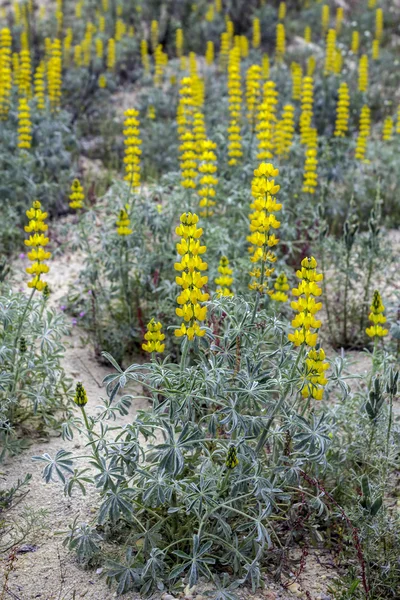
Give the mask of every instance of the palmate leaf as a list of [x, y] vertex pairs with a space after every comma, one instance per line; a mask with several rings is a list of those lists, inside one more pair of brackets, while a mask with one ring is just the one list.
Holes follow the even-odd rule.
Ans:
[[68, 547], [71, 550], [75, 550], [79, 558], [84, 559], [90, 559], [100, 551], [100, 542], [102, 541], [102, 537], [97, 533], [95, 529], [84, 523], [77, 525], [77, 517], [70, 527], [70, 532], [64, 540], [63, 545]]
[[166, 439], [164, 443], [157, 446], [157, 449], [160, 453], [160, 460], [159, 467], [164, 470], [175, 475], [175, 476], [182, 472], [185, 463], [183, 451], [188, 448], [194, 448], [196, 441], [201, 435], [198, 429], [190, 430], [193, 425], [189, 423], [185, 423], [179, 436], [176, 439], [176, 434], [172, 425], [163, 419], [164, 435]]
[[127, 592], [140, 587], [142, 582], [142, 573], [143, 569], [142, 565], [137, 562], [131, 547], [128, 547], [125, 558], [125, 564], [114, 561], [107, 562], [107, 578], [106, 580], [109, 586], [114, 582], [119, 583], [116, 591], [117, 595], [127, 593]]
[[117, 486], [113, 485], [106, 493], [104, 501], [101, 505], [98, 517], [99, 524], [104, 524], [109, 519], [112, 523], [116, 523], [123, 514], [129, 521], [133, 509], [130, 497], [134, 493], [134, 489], [122, 489]]
[[196, 533], [193, 537], [192, 554], [190, 555], [182, 551], [175, 551], [174, 554], [180, 558], [184, 559], [184, 562], [171, 569], [169, 577], [171, 579], [175, 579], [185, 571], [189, 570], [189, 579], [188, 583], [189, 587], [193, 587], [197, 583], [199, 575], [204, 575], [207, 579], [212, 577], [208, 564], [215, 564], [215, 559], [206, 555], [214, 542], [208, 541], [201, 545], [199, 536]]
[[32, 457], [32, 460], [39, 461], [47, 463], [43, 470], [43, 477], [46, 483], [48, 483], [55, 480], [53, 476], [57, 475], [56, 479], [59, 479], [64, 485], [66, 481], [65, 473], [71, 474], [75, 473], [72, 467], [73, 463], [72, 458], [72, 453], [61, 449], [56, 454], [54, 460], [47, 452], [41, 456], [36, 456]]

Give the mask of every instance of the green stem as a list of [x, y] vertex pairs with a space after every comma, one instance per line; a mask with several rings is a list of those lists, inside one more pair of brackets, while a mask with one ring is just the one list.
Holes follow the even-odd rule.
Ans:
[[19, 324], [14, 343], [14, 350], [16, 349], [19, 338], [25, 319], [27, 313], [35, 292], [36, 291], [36, 287], [34, 287], [30, 295], [26, 305], [20, 321]]
[[350, 254], [350, 250], [347, 250], [346, 261], [345, 285], [344, 296], [344, 315], [343, 320], [343, 345], [346, 346], [347, 342], [347, 300], [348, 296], [349, 276]]
[[389, 454], [390, 440], [392, 424], [393, 416], [393, 396], [391, 393], [389, 396], [389, 413], [388, 426], [386, 444], [386, 455], [387, 463], [389, 459]]
[[98, 451], [95, 444], [95, 441], [92, 434], [92, 427], [89, 423], [89, 422], [84, 406], [80, 406], [87, 432], [88, 437], [92, 446], [93, 452], [94, 453], [98, 463], [100, 463], [100, 459]]

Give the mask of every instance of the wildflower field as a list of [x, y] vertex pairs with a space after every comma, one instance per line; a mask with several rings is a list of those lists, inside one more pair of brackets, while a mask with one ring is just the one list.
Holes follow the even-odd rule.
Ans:
[[400, 0], [197, 0], [0, 0], [0, 600], [108, 600], [112, 598], [176, 600], [303, 599], [309, 600], [400, 599]]

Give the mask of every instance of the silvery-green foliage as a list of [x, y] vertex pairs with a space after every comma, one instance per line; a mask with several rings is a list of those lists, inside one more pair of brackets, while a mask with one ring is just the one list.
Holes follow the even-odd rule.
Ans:
[[[207, 338], [193, 344], [186, 362], [173, 363], [167, 356], [143, 365], [134, 364], [123, 370], [111, 355], [105, 354], [115, 370], [105, 378], [108, 408], [89, 420], [90, 431], [79, 425], [88, 438], [92, 453], [92, 472], [73, 470], [70, 456], [42, 457], [47, 463], [45, 477], [49, 478], [49, 468], [53, 465], [53, 476], [60, 474], [66, 493], [71, 494], [74, 487], [85, 487], [89, 478], [100, 494], [100, 506], [97, 516], [98, 532], [103, 531], [104, 540], [116, 533], [130, 546], [124, 561], [113, 561], [108, 567], [108, 580], [116, 582], [120, 593], [135, 588], [146, 593], [163, 585], [174, 586], [184, 577], [193, 586], [201, 576], [212, 579], [229, 565], [233, 573], [232, 582], [247, 582], [254, 588], [259, 585], [261, 570], [273, 547], [284, 546], [287, 533], [279, 526], [300, 503], [294, 503], [304, 469], [317, 475], [326, 471], [326, 454], [329, 448], [330, 421], [322, 413], [304, 412], [304, 400], [299, 399], [302, 365], [296, 363], [297, 353], [286, 340], [286, 325], [262, 311], [253, 322], [251, 305], [241, 298], [223, 298], [209, 303], [210, 317], [214, 323], [214, 334], [208, 329]], [[116, 404], [118, 396], [127, 397], [132, 385], [144, 388], [152, 400], [149, 410], [139, 412], [130, 424], [108, 429], [110, 398]], [[307, 502], [308, 510], [318, 519], [328, 512], [323, 495], [314, 491]], [[82, 559], [87, 559], [87, 529], [82, 533], [74, 528], [74, 545]], [[231, 469], [224, 464], [231, 446], [236, 448], [239, 464]], [[257, 447], [274, 411], [274, 417], [264, 445]]]
[[[24, 447], [24, 440], [18, 439], [16, 428], [23, 422], [31, 427], [38, 427], [44, 433], [59, 427], [59, 423], [69, 412], [68, 404], [71, 396], [70, 383], [61, 364], [64, 353], [62, 338], [69, 331], [62, 314], [48, 308], [44, 296], [38, 297], [30, 303], [24, 294], [12, 292], [4, 287], [0, 296], [0, 435], [1, 459], [8, 453], [14, 454]], [[18, 329], [22, 319], [23, 327], [17, 340]]]

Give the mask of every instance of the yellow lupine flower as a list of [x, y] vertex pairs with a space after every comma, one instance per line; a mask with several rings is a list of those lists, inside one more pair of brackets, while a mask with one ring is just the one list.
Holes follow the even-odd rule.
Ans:
[[80, 183], [79, 179], [74, 179], [71, 186], [71, 193], [69, 197], [70, 203], [69, 201], [69, 206], [74, 209], [80, 209], [83, 207], [83, 203], [85, 196], [83, 192], [83, 188]]
[[117, 228], [117, 232], [119, 236], [126, 236], [132, 234], [132, 230], [130, 227], [130, 219], [126, 210], [125, 209], [121, 209], [119, 213], [119, 216], [116, 222]]
[[348, 130], [349, 114], [350, 100], [349, 89], [347, 83], [343, 82], [340, 86], [338, 92], [338, 100], [336, 110], [336, 119], [334, 135], [337, 137], [344, 137]]
[[234, 295], [231, 288], [233, 281], [233, 276], [232, 278], [233, 271], [230, 267], [228, 258], [226, 256], [222, 256], [219, 263], [218, 270], [219, 276], [215, 279], [215, 283], [217, 286], [216, 291], [217, 295], [222, 296], [232, 296]]
[[181, 241], [177, 244], [177, 250], [181, 260], [173, 266], [181, 274], [176, 276], [176, 283], [183, 289], [177, 298], [178, 307], [175, 314], [183, 319], [180, 327], [175, 330], [175, 336], [180, 337], [186, 336], [189, 340], [204, 336], [205, 331], [200, 324], [205, 321], [207, 314], [207, 307], [200, 304], [209, 300], [209, 295], [201, 290], [208, 283], [208, 278], [200, 273], [208, 269], [207, 263], [201, 259], [200, 255], [205, 253], [207, 247], [200, 244], [200, 239], [204, 230], [197, 227], [198, 215], [188, 212], [181, 215], [180, 224], [176, 229], [176, 234], [181, 237]]
[[283, 303], [287, 302], [288, 298], [287, 291], [289, 290], [289, 286], [287, 278], [285, 274], [280, 274], [277, 278], [274, 284], [274, 291], [271, 290], [269, 294], [272, 300]]
[[124, 115], [124, 131], [123, 129], [125, 152], [124, 161], [126, 173], [124, 179], [130, 184], [130, 188], [135, 191], [140, 187], [141, 175], [141, 164], [140, 159], [142, 152], [140, 147], [142, 143], [140, 131], [139, 111], [133, 108], [125, 110]]
[[370, 308], [370, 313], [368, 318], [372, 324], [370, 327], [366, 328], [366, 332], [369, 337], [375, 337], [373, 338], [383, 337], [388, 334], [388, 329], [383, 328], [382, 325], [386, 322], [386, 318], [383, 314], [385, 309], [379, 292], [375, 290]]
[[291, 307], [298, 313], [291, 323], [296, 330], [287, 337], [296, 347], [305, 344], [311, 348], [315, 347], [317, 340], [317, 333], [312, 331], [321, 327], [321, 321], [315, 318], [315, 314], [321, 310], [322, 306], [321, 302], [315, 302], [315, 297], [319, 297], [322, 293], [322, 291], [318, 284], [323, 278], [322, 274], [316, 273], [317, 262], [314, 257], [309, 258], [304, 258], [301, 263], [301, 269], [296, 272], [296, 276], [300, 281], [297, 287], [292, 290], [293, 295], [299, 299], [291, 303]]
[[161, 322], [156, 322], [152, 319], [147, 325], [147, 331], [144, 336], [145, 341], [142, 345], [143, 350], [149, 353], [162, 353], [165, 348], [165, 344], [161, 342], [165, 341], [165, 334], [162, 333], [162, 326]]
[[45, 246], [49, 243], [49, 238], [45, 236], [45, 232], [48, 230], [48, 226], [45, 222], [48, 214], [42, 211], [40, 202], [34, 200], [32, 208], [25, 212], [29, 220], [29, 224], [24, 228], [26, 232], [30, 234], [29, 238], [25, 241], [25, 245], [33, 249], [28, 254], [28, 258], [32, 261], [32, 265], [26, 269], [27, 273], [33, 276], [31, 281], [27, 284], [29, 288], [34, 288], [41, 292], [47, 284], [41, 279], [41, 275], [49, 271], [49, 267], [43, 262], [51, 257], [51, 253], [45, 250]]
[[273, 231], [280, 227], [280, 223], [276, 218], [274, 213], [279, 212], [283, 206], [276, 201], [275, 195], [279, 192], [280, 186], [275, 183], [274, 177], [279, 176], [279, 171], [270, 163], [262, 163], [254, 172], [254, 177], [252, 183], [252, 191], [253, 201], [250, 207], [253, 211], [249, 216], [250, 224], [250, 234], [247, 239], [251, 245], [249, 249], [250, 259], [254, 266], [250, 273], [251, 279], [249, 289], [257, 291], [261, 294], [268, 293], [269, 282], [268, 281], [275, 269], [270, 265], [276, 262], [277, 257], [272, 250], [279, 242]]

